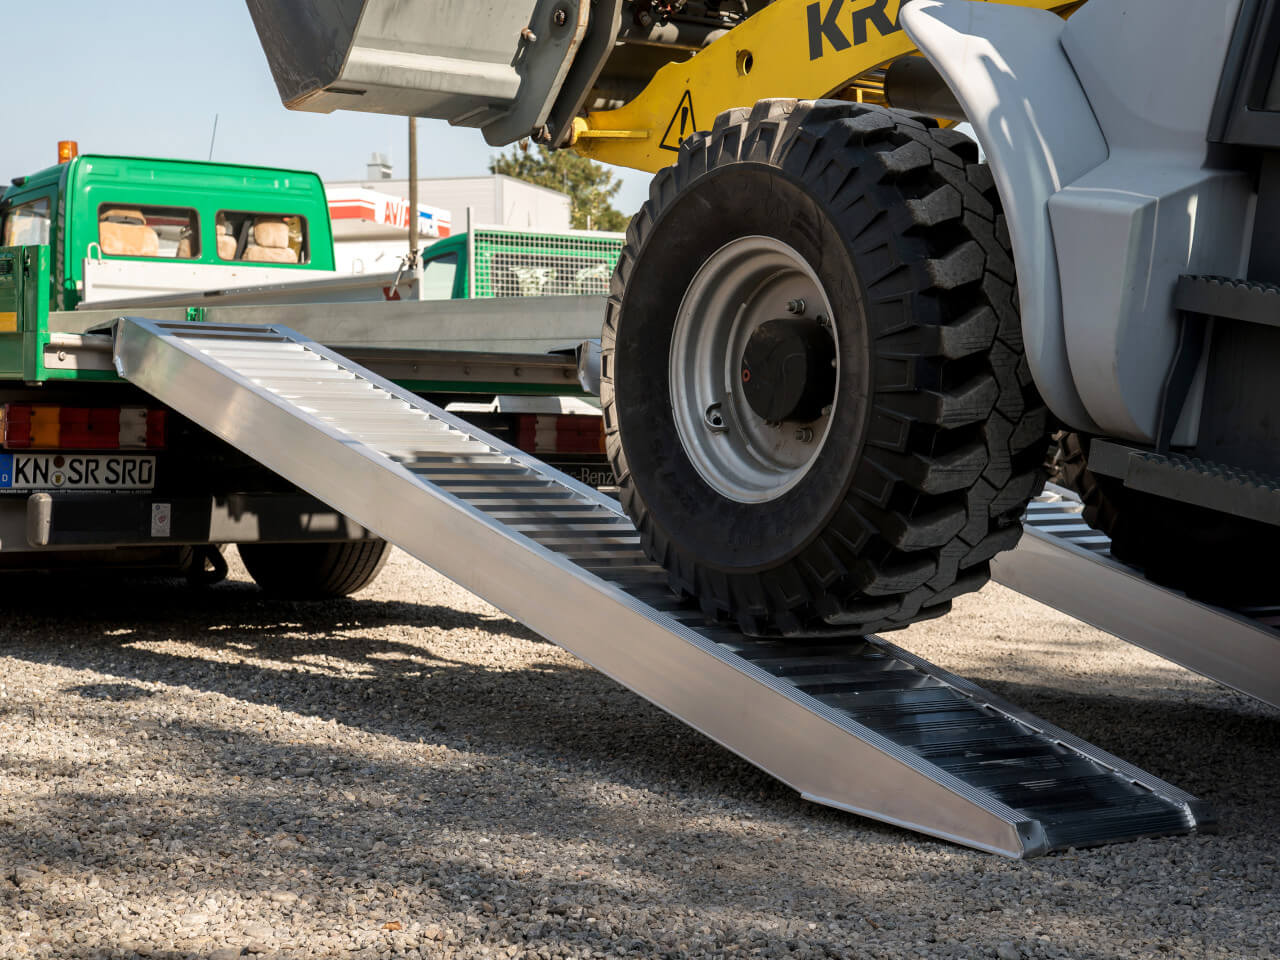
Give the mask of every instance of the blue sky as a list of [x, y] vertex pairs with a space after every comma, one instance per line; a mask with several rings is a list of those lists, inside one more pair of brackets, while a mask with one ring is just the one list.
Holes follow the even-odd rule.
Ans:
[[[0, 178], [26, 174], [56, 162], [57, 140], [76, 139], [82, 151], [199, 159], [208, 157], [214, 117], [218, 115], [214, 160], [312, 169], [326, 179], [362, 178], [371, 152], [390, 153], [397, 177], [407, 175], [406, 120], [351, 112], [313, 114], [288, 111], [281, 104], [246, 6], [241, 0], [70, 0], [24, 3], [8, 0], [0, 10], [6, 95], [0, 113], [6, 133], [0, 145]], [[485, 173], [492, 150], [477, 130], [422, 119], [419, 129], [419, 164], [423, 177], [472, 175]], [[649, 174], [618, 170], [625, 184], [615, 205], [632, 214], [647, 195]]]

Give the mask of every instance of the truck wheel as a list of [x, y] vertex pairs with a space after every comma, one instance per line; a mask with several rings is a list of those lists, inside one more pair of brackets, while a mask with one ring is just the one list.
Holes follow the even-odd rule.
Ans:
[[367, 539], [358, 541], [287, 544], [242, 543], [238, 545], [241, 560], [256, 583], [266, 592], [291, 599], [324, 599], [348, 596], [370, 584], [378, 575], [390, 552], [390, 544], [382, 539]]
[[[1093, 473], [1087, 467], [1087, 441], [1077, 433], [1065, 431], [1053, 435], [1059, 447], [1056, 462], [1058, 472], [1055, 480], [1078, 495], [1083, 505], [1083, 517], [1090, 526], [1106, 534], [1114, 540], [1118, 533], [1123, 544], [1132, 540], [1124, 529], [1125, 522], [1133, 517], [1126, 517], [1122, 505], [1126, 492], [1121, 480]], [[1113, 555], [1121, 559], [1113, 543]]]
[[1088, 468], [1088, 439], [1069, 432], [1060, 439], [1063, 484], [1081, 497], [1085, 522], [1111, 537], [1111, 554], [1119, 561], [1139, 569], [1151, 581], [1180, 590], [1197, 599], [1228, 606], [1275, 604], [1279, 595], [1273, 570], [1273, 560], [1280, 552], [1280, 528], [1127, 488], [1120, 479], [1092, 473]]
[[994, 185], [971, 140], [894, 110], [839, 101], [772, 100], [720, 115], [709, 134], [695, 134], [682, 145], [676, 164], [655, 176], [648, 201], [632, 221], [611, 287], [602, 342], [602, 395], [609, 453], [624, 504], [650, 557], [665, 567], [674, 588], [697, 598], [708, 617], [734, 619], [747, 633], [803, 636], [888, 629], [948, 611], [951, 598], [987, 581], [989, 557], [1016, 544], [1025, 503], [1042, 487], [1047, 417], [1023, 356], [1013, 265]]
[[191, 586], [204, 587], [215, 585], [222, 582], [228, 574], [228, 566], [221, 545], [200, 545], [184, 548], [181, 568], [187, 581]]

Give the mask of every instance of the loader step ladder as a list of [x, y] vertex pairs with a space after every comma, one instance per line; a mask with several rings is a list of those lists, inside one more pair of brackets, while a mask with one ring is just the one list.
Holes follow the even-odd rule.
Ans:
[[999, 583], [1178, 664], [1280, 708], [1280, 607], [1230, 610], [1193, 600], [1180, 591], [1147, 581], [1140, 572], [1111, 557], [1109, 537], [1084, 522], [1081, 502], [1069, 491], [1049, 485], [1047, 493], [1031, 503], [1024, 518], [1024, 535], [1015, 549], [992, 559], [992, 577]]
[[1197, 799], [876, 637], [795, 645], [746, 638], [735, 630], [705, 626], [699, 613], [681, 606], [668, 590], [664, 572], [643, 555], [636, 531], [616, 503], [282, 326], [247, 327], [124, 318], [116, 325], [114, 355], [121, 375], [281, 475], [816, 802], [1004, 855], [1031, 856], [1057, 849], [1206, 828], [1213, 820]]

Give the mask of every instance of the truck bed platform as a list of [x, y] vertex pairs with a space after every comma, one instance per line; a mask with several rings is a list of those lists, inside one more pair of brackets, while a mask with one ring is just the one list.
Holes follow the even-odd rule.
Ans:
[[124, 318], [115, 329], [114, 355], [119, 374], [357, 522], [384, 537], [640, 695], [799, 791], [811, 800], [988, 851], [1019, 858], [1079, 846], [1213, 827], [1213, 816], [1197, 799], [877, 637], [799, 644], [748, 638], [731, 628], [710, 626], [669, 592], [664, 571], [643, 555], [636, 530], [614, 502], [289, 329]]

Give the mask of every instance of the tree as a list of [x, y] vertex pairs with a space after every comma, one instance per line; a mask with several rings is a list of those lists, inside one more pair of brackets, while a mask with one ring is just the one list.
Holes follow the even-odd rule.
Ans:
[[501, 154], [490, 159], [490, 173], [501, 174], [566, 193], [571, 198], [571, 223], [574, 228], [613, 231], [625, 230], [629, 218], [614, 208], [610, 202], [622, 185], [607, 168], [568, 150], [552, 150], [538, 144], [533, 151], [517, 144], [510, 154]]

